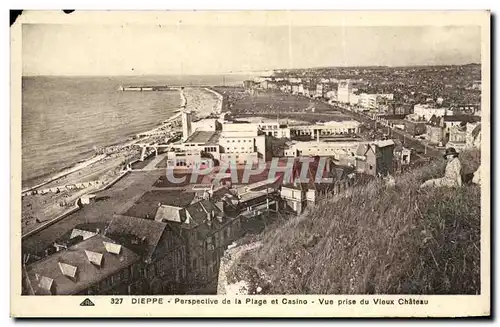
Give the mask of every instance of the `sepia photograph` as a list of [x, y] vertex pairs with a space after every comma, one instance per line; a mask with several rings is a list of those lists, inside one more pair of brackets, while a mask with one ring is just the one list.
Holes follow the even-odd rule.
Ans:
[[12, 179], [13, 296], [47, 305], [54, 299], [75, 295], [74, 311], [107, 305], [164, 305], [205, 306], [196, 316], [216, 303], [219, 314], [231, 305], [269, 310], [283, 305], [293, 317], [316, 306], [357, 310], [354, 306], [370, 307], [409, 311], [440, 306], [434, 296], [477, 296], [484, 314], [489, 314], [490, 202], [489, 12], [398, 13], [368, 12], [173, 12], [169, 13], [28, 11], [21, 14], [12, 28], [12, 90], [19, 98], [12, 105], [12, 169], [19, 169]]

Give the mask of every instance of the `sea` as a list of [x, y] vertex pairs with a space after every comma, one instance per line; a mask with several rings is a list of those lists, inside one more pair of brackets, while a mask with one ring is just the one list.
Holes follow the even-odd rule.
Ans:
[[181, 105], [180, 91], [136, 92], [119, 92], [120, 85], [219, 85], [223, 83], [236, 83], [244, 78], [240, 76], [224, 77], [215, 75], [195, 76], [185, 76], [76, 77], [32, 76], [22, 78], [22, 182], [23, 186], [72, 166], [93, 156], [96, 148], [120, 143], [139, 133], [153, 128], [172, 115]]

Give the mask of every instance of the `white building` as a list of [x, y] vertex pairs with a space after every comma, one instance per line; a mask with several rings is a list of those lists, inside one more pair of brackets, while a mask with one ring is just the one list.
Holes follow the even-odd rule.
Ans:
[[393, 94], [371, 94], [363, 93], [358, 96], [358, 102], [357, 104], [364, 108], [369, 109], [377, 109], [379, 106], [379, 99], [384, 99], [391, 100], [395, 99]]
[[317, 97], [321, 97], [319, 98], [325, 97], [327, 92], [329, 89], [327, 84], [322, 83], [318, 83], [316, 86], [316, 90], [314, 96]]
[[223, 124], [223, 131], [205, 131], [197, 130], [182, 144], [173, 146], [172, 150], [167, 153], [167, 166], [171, 167], [186, 168], [190, 169], [197, 168], [199, 169], [212, 167], [218, 161], [219, 163], [232, 162], [239, 164], [245, 164], [248, 162], [257, 163], [259, 159], [263, 160], [267, 159], [267, 147], [266, 135], [261, 132], [257, 124]]
[[298, 87], [298, 94], [304, 94], [304, 86], [303, 84], [299, 84]]
[[434, 115], [437, 117], [442, 117], [446, 115], [450, 116], [453, 115], [453, 111], [447, 108], [437, 108], [432, 106], [428, 104], [417, 104], [414, 106], [414, 110], [413, 117], [414, 117], [418, 120], [424, 120], [429, 121], [432, 116]]

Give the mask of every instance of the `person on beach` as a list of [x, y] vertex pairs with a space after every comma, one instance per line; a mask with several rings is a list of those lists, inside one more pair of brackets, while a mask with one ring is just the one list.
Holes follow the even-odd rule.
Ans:
[[473, 176], [472, 183], [479, 185], [481, 185], [481, 178], [480, 174], [481, 168], [481, 164], [475, 172], [474, 172]]
[[458, 154], [454, 148], [447, 148], [444, 157], [448, 162], [446, 166], [444, 176], [441, 178], [428, 180], [421, 185], [420, 188], [431, 187], [439, 187], [443, 186], [448, 187], [459, 187], [462, 185], [461, 168], [461, 164], [458, 158]]

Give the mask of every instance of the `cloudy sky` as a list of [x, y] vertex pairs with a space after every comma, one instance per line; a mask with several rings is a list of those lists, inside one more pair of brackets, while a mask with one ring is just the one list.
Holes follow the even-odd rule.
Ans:
[[328, 66], [356, 66], [379, 65], [395, 66], [480, 63], [480, 28], [475, 26], [425, 27], [413, 26], [403, 27], [344, 27], [284, 26], [252, 27], [246, 26], [146, 25], [86, 25], [28, 24], [23, 26], [22, 37], [23, 75], [107, 75], [170, 74], [205, 74], [263, 70], [283, 68], [298, 68]]

